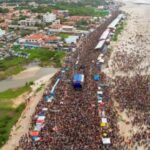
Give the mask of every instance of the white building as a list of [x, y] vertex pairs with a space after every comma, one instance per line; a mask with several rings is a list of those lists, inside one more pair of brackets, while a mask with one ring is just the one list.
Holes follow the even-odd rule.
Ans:
[[5, 33], [5, 30], [0, 29], [0, 36], [1, 38], [4, 34], [5, 36], [6, 31]]
[[19, 25], [24, 26], [35, 26], [37, 24], [41, 24], [43, 22], [39, 19], [31, 19], [33, 18], [30, 19], [28, 18], [24, 20], [20, 20], [18, 23]]
[[43, 15], [43, 21], [47, 23], [50, 23], [56, 20], [56, 15], [52, 13], [47, 13]]

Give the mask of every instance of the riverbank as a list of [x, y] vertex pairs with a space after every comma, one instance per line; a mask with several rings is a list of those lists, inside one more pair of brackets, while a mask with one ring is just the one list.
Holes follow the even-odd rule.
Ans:
[[[2, 147], [2, 150], [14, 150], [14, 149], [18, 144], [21, 137], [22, 135], [27, 134], [31, 124], [31, 117], [34, 113], [37, 105], [41, 99], [43, 94], [44, 89], [50, 82], [50, 78], [56, 73], [51, 73], [51, 74], [44, 76], [34, 82], [34, 84], [30, 87], [32, 88], [32, 92], [28, 93], [29, 94], [24, 95], [24, 98], [22, 97], [17, 98], [15, 102], [14, 100], [14, 105], [11, 106], [13, 106], [20, 105], [20, 103], [24, 103], [26, 102], [26, 107], [22, 113], [21, 116], [16, 124], [17, 125], [14, 125], [11, 131], [9, 139], [6, 144]], [[30, 101], [28, 101], [26, 100], [30, 99]], [[36, 90], [40, 88], [40, 90]]]
[[30, 67], [16, 75], [14, 75], [9, 79], [4, 80], [0, 81], [0, 92], [3, 92], [9, 89], [18, 88], [24, 86], [26, 83], [33, 82], [41, 78], [42, 77], [46, 76], [52, 73], [56, 73], [58, 70], [58, 68], [49, 67], [45, 67], [33, 66], [34, 67]]

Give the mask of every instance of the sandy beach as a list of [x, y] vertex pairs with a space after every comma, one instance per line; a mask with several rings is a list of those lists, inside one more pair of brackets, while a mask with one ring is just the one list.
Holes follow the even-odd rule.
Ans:
[[[127, 24], [125, 28], [119, 37], [117, 42], [111, 42], [111, 47], [112, 51], [110, 59], [108, 63], [108, 67], [103, 70], [107, 75], [109, 77], [112, 79], [121, 78], [125, 77], [134, 78], [137, 74], [140, 76], [150, 76], [150, 21], [150, 14], [149, 16], [150, 7], [149, 2], [145, 0], [135, 0], [137, 1], [131, 0], [117, 0], [126, 4], [120, 9], [123, 10], [126, 14], [127, 12], [127, 21], [126, 19]], [[131, 115], [126, 115], [130, 113], [125, 109], [124, 111], [120, 111], [120, 107], [118, 103], [116, 104], [114, 106], [116, 109], [118, 113], [119, 117], [118, 122], [119, 132], [122, 137], [124, 137], [125, 141], [129, 142], [128, 141], [133, 138], [133, 135], [140, 133], [144, 133], [144, 128], [149, 127], [143, 125], [143, 129], [141, 131], [141, 126], [133, 126], [132, 124], [133, 120], [133, 116]], [[148, 146], [147, 148], [141, 145], [141, 146], [136, 147], [140, 150], [148, 150]], [[134, 144], [132, 147], [127, 148], [133, 150], [133, 147], [135, 150]], [[115, 99], [114, 98], [114, 103], [116, 103]], [[132, 85], [133, 87], [134, 89], [134, 85]], [[140, 112], [136, 112], [137, 114]]]
[[[120, 2], [125, 2], [126, 5], [121, 8], [124, 11], [128, 14], [127, 19], [127, 25], [126, 25], [124, 30], [120, 36], [119, 37], [118, 42], [111, 43], [111, 47], [113, 50], [111, 57], [108, 64], [109, 68], [107, 68], [103, 71], [112, 78], [114, 78], [117, 76], [133, 76], [137, 73], [141, 74], [142, 75], [149, 75], [150, 73], [150, 66], [149, 68], [150, 62], [150, 29], [150, 19], [149, 15], [150, 5], [144, 4], [139, 4], [141, 5], [132, 2], [135, 2], [131, 0], [125, 0]], [[131, 65], [130, 69], [125, 70], [126, 64], [130, 61], [131, 61]], [[121, 59], [116, 61], [116, 57], [119, 56], [120, 54]], [[125, 69], [123, 71], [122, 67], [123, 68]]]

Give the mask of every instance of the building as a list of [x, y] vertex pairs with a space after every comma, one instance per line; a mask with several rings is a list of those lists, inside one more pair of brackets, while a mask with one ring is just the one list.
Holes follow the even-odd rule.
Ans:
[[32, 34], [28, 36], [27, 36], [24, 38], [20, 38], [17, 42], [20, 46], [24, 47], [33, 48], [40, 47], [47, 48], [51, 47], [55, 45], [59, 42], [60, 38], [56, 36], [51, 36], [40, 33], [38, 34]]
[[39, 19], [35, 19], [31, 18], [31, 19], [28, 18], [24, 20], [20, 20], [18, 23], [19, 25], [24, 26], [34, 26], [38, 24], [41, 24], [43, 22]]
[[50, 23], [56, 20], [56, 15], [52, 13], [47, 12], [47, 13], [43, 15], [43, 21], [46, 23]]
[[30, 30], [34, 31], [32, 30], [37, 31], [38, 29], [39, 28], [34, 26], [30, 26], [18, 25], [8, 25], [8, 28], [11, 29], [16, 29], [14, 30], [18, 29], [22, 29], [26, 30], [24, 29]]
[[0, 38], [2, 38], [5, 34], [6, 33], [5, 30], [0, 29]]
[[67, 10], [52, 10], [52, 13], [59, 17], [68, 17], [69, 15], [69, 11]]
[[35, 7], [36, 9], [39, 5], [39, 4], [35, 2], [29, 2], [28, 5], [31, 6]]
[[68, 44], [76, 44], [79, 38], [79, 36], [69, 36], [69, 37], [65, 39], [65, 42]]
[[73, 26], [63, 25], [61, 28], [61, 30], [70, 32], [75, 31], [75, 27]]
[[18, 38], [15, 32], [13, 31], [11, 32], [9, 32], [4, 35], [2, 39], [3, 41], [8, 42], [16, 40]]
[[71, 16], [67, 19], [70, 21], [78, 22], [79, 21], [83, 20], [88, 21], [92, 19], [92, 17], [90, 16]]

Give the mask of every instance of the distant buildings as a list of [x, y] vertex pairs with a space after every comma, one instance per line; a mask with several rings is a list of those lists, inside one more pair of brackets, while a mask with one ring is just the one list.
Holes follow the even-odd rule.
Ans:
[[47, 13], [43, 15], [43, 21], [46, 23], [50, 23], [56, 20], [56, 14], [51, 13], [47, 12]]

